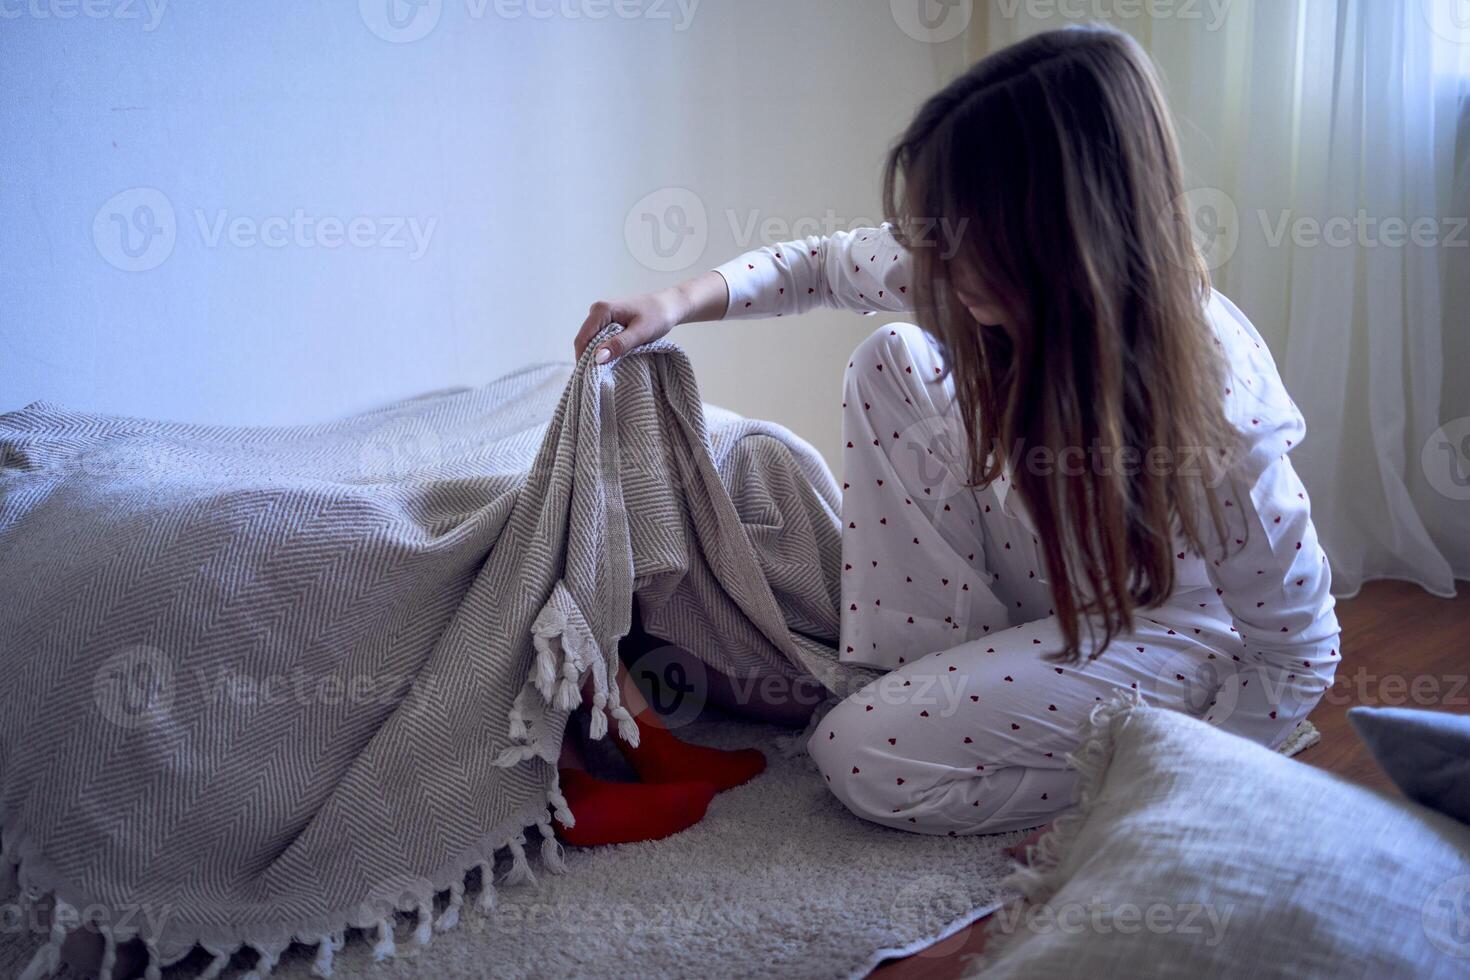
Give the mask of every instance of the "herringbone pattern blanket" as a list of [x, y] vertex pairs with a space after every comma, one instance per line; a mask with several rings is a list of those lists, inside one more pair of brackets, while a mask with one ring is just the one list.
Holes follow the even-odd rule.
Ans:
[[[869, 678], [836, 663], [839, 542], [837, 486], [816, 452], [783, 428], [702, 405], [687, 357], [663, 341], [607, 367], [548, 365], [523, 370], [480, 388], [425, 396], [332, 424], [279, 429], [187, 425], [73, 412], [43, 402], [0, 418], [0, 868], [32, 899], [54, 893], [62, 927], [86, 918], [112, 941], [141, 936], [157, 969], [202, 943], [220, 968], [241, 944], [256, 947], [266, 968], [291, 941], [314, 943], [325, 971], [346, 927], [375, 928], [380, 954], [392, 951], [394, 910], [416, 911], [420, 940], [458, 920], [467, 874], [480, 869], [480, 901], [532, 877], [525, 832], [538, 828], [544, 865], [560, 867], [550, 816], [567, 817], [554, 768], [565, 721], [589, 675], [596, 693], [593, 731], [637, 731], [607, 680], [637, 592], [646, 628], [734, 677], [814, 675], [837, 694]], [[31, 966], [39, 974], [54, 964], [64, 927]]]

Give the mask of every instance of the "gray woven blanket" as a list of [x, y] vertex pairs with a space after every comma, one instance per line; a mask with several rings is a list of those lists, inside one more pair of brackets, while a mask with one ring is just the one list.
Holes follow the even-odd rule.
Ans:
[[868, 677], [836, 664], [839, 540], [837, 487], [817, 453], [783, 428], [702, 405], [687, 357], [666, 341], [640, 349], [612, 367], [547, 365], [520, 371], [481, 388], [426, 396], [331, 424], [277, 429], [186, 425], [73, 412], [43, 402], [0, 417], [0, 867], [29, 900], [53, 896], [59, 924], [31, 967], [38, 976], [53, 968], [65, 930], [84, 920], [114, 941], [142, 937], [154, 972], [200, 944], [215, 955], [213, 973], [243, 944], [256, 948], [264, 971], [291, 941], [315, 944], [325, 973], [346, 927], [372, 929], [380, 955], [392, 952], [394, 911], [415, 912], [419, 941], [458, 921], [467, 876], [487, 905], [499, 884], [530, 882], [526, 832], [536, 830], [545, 866], [561, 866], [548, 818], [568, 819], [554, 767], [565, 722], [589, 676], [595, 691], [594, 732], [637, 733], [608, 678], [637, 593], [646, 629], [734, 677], [816, 678], [837, 694]]

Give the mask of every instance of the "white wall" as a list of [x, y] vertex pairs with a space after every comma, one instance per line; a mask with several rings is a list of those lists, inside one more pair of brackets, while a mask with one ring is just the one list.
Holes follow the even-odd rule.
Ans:
[[[881, 156], [919, 102], [964, 63], [963, 38], [941, 42], [902, 26], [901, 0], [608, 0], [362, 0], [193, 3], [139, 0], [0, 0], [0, 412], [42, 398], [81, 408], [181, 419], [257, 423], [320, 420], [450, 384], [476, 384], [529, 362], [563, 357], [592, 299], [667, 284], [759, 243], [796, 223], [876, 217]], [[788, 424], [836, 459], [840, 378], [846, 354], [874, 322], [829, 312], [799, 320], [686, 327], [676, 336], [692, 351], [708, 400]], [[693, 235], [668, 263], [654, 254], [643, 218], [691, 198]], [[364, 244], [331, 244], [352, 230]], [[127, 224], [134, 253], [123, 250], [120, 229]]]

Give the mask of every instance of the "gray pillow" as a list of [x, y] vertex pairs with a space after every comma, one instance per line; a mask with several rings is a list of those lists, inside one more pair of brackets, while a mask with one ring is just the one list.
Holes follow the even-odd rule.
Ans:
[[1470, 824], [1470, 715], [1400, 708], [1352, 707], [1348, 713], [1348, 719], [1359, 736], [1367, 745], [1380, 765], [1408, 798]]
[[1470, 977], [1470, 827], [1412, 802], [1361, 787], [1179, 713], [1119, 700], [1097, 706], [1075, 759], [1081, 776], [1078, 801], [1031, 850], [1031, 864], [1010, 881], [1028, 900], [993, 912], [986, 953], [973, 976], [1027, 980], [1071, 980], [1077, 977], [1209, 978], [1457, 978]]

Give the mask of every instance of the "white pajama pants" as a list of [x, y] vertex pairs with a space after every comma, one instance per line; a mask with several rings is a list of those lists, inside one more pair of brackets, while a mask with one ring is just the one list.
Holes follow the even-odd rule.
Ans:
[[[1042, 655], [1062, 649], [1038, 542], [1007, 502], [1004, 485], [968, 488], [964, 442], [948, 378], [939, 382], [941, 360], [926, 335], [914, 325], [890, 324], [878, 330], [855, 351], [845, 379], [842, 658], [893, 670], [835, 708], [818, 724], [807, 746], [832, 791], [853, 813], [891, 827], [932, 834], [989, 833], [1041, 825], [1072, 802], [1076, 777], [1065, 761], [1091, 708], [1119, 690], [1138, 690], [1150, 704], [1208, 717], [1218, 692], [1241, 665], [1242, 643], [1197, 557], [1180, 561], [1177, 591], [1094, 661], [1058, 665]], [[1279, 719], [1287, 732], [1311, 706]]]

